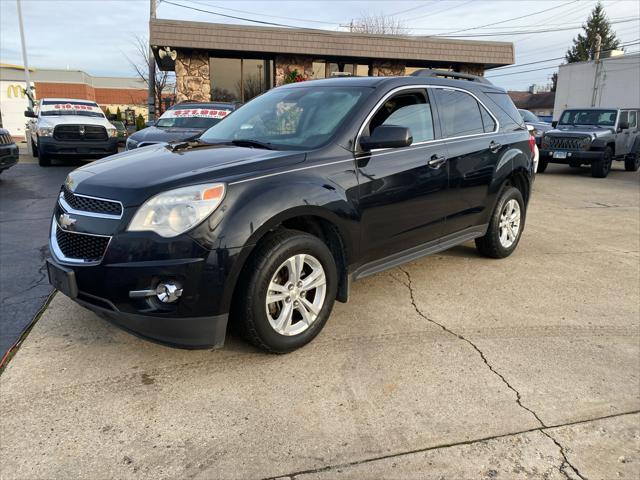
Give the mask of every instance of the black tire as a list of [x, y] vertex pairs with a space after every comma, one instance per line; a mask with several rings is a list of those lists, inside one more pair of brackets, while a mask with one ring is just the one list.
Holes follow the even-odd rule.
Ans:
[[591, 162], [591, 173], [592, 177], [597, 178], [604, 178], [608, 175], [611, 168], [612, 161], [613, 157], [613, 152], [610, 147], [606, 147], [603, 154], [602, 158], [599, 160]]
[[545, 160], [539, 160], [537, 171], [537, 173], [544, 173], [548, 166], [548, 164], [549, 162]]
[[31, 140], [32, 152], [33, 157], [38, 158], [38, 148], [33, 140]]
[[633, 172], [637, 171], [640, 167], [640, 152], [636, 152], [635, 154], [631, 154], [625, 158], [625, 170], [628, 171]]
[[42, 152], [38, 152], [38, 160], [39, 166], [43, 167], [47, 167], [51, 165], [51, 158], [46, 154]]
[[[501, 194], [497, 202], [490, 221], [486, 234], [482, 237], [475, 239], [476, 248], [483, 255], [492, 258], [504, 258], [510, 255], [514, 251], [518, 244], [525, 224], [526, 214], [526, 207], [521, 192], [516, 188], [508, 185]], [[520, 208], [520, 219], [518, 232], [515, 239], [511, 245], [506, 247], [500, 242], [500, 227], [501, 215], [505, 207], [510, 200], [516, 200]]]
[[[332, 310], [337, 290], [337, 270], [335, 260], [328, 247], [317, 237], [303, 232], [292, 230], [282, 230], [272, 234], [261, 243], [252, 254], [238, 285], [234, 299], [234, 322], [241, 335], [248, 341], [259, 348], [272, 353], [287, 353], [299, 348], [311, 341], [323, 328]], [[296, 335], [286, 336], [276, 331], [272, 326], [267, 316], [266, 297], [270, 281], [286, 260], [297, 254], [308, 254], [318, 260], [324, 270], [326, 281], [325, 299], [316, 318], [307, 329]]]

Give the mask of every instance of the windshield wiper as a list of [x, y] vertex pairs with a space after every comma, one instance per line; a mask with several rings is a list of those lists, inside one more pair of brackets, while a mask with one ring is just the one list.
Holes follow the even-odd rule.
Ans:
[[166, 148], [167, 148], [173, 152], [180, 150], [190, 149], [207, 146], [211, 146], [212, 144], [203, 141], [198, 138], [191, 138], [184, 141], [173, 142], [166, 144]]
[[258, 140], [250, 139], [235, 139], [230, 141], [233, 145], [240, 146], [247, 146], [255, 148], [259, 148], [271, 150], [275, 150], [271, 143], [267, 142], [262, 142]]

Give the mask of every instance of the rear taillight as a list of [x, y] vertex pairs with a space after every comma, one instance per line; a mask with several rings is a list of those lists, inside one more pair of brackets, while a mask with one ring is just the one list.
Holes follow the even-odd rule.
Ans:
[[532, 155], [533, 154], [535, 153], [535, 144], [536, 146], [535, 137], [532, 135], [530, 135], [529, 140], [529, 144]]

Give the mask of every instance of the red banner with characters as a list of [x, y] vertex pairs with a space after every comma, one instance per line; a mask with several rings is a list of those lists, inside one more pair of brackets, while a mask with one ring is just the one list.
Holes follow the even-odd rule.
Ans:
[[159, 118], [176, 118], [191, 117], [212, 118], [221, 119], [227, 116], [232, 110], [219, 109], [195, 108], [193, 109], [176, 109], [168, 110]]

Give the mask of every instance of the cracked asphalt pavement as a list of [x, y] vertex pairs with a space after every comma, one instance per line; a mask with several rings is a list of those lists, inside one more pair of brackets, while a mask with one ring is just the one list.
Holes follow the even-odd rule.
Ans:
[[606, 180], [590, 178], [588, 171], [553, 165], [536, 180], [524, 235], [515, 255], [501, 261], [478, 256], [470, 243], [355, 283], [349, 304], [338, 304], [321, 335], [305, 348], [285, 356], [265, 355], [232, 336], [223, 350], [180, 351], [141, 340], [117, 329], [58, 293], [0, 378], [0, 462], [3, 478], [228, 478], [351, 479], [405, 478], [426, 479], [637, 479], [640, 473], [640, 175], [623, 172], [619, 164]]

